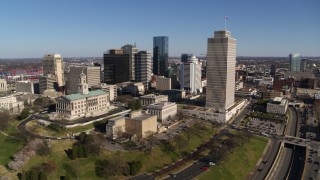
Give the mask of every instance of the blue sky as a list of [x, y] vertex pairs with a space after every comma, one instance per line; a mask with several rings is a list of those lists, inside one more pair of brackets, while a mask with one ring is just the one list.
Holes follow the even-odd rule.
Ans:
[[205, 54], [207, 47], [207, 38], [213, 36], [213, 31], [224, 29], [224, 17], [228, 16], [227, 28], [237, 40], [237, 56], [287, 56], [292, 52], [297, 52], [305, 56], [320, 56], [320, 0], [270, 0], [266, 1], [248, 0], [228, 0], [224, 1], [204, 0], [126, 0], [119, 1], [112, 0], [4, 0], [0, 2], [0, 58], [42, 57], [45, 53], [59, 53], [66, 57], [101, 56], [106, 49], [118, 48], [125, 44], [135, 42], [140, 50], [152, 50], [152, 36], [169, 35], [169, 56], [178, 56], [182, 53], [192, 53], [196, 55]]

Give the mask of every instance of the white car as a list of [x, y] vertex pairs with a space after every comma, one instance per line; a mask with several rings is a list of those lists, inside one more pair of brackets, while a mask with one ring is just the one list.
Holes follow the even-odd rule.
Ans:
[[207, 163], [211, 166], [215, 166], [216, 164], [212, 162]]

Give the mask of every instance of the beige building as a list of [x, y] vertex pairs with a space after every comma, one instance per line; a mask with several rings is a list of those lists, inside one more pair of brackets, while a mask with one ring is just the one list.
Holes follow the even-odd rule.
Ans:
[[152, 133], [157, 133], [157, 116], [143, 113], [140, 112], [142, 111], [134, 111], [136, 112], [132, 112], [128, 118], [122, 117], [115, 118], [108, 121], [108, 123], [106, 126], [106, 131], [107, 137], [114, 139], [115, 139], [122, 133], [128, 133], [134, 135], [139, 138], [144, 138], [151, 134]]
[[106, 126], [106, 133], [107, 137], [113, 139], [117, 139], [121, 134], [125, 132], [125, 117], [120, 116], [122, 117], [117, 117], [109, 120], [107, 125]]
[[158, 76], [156, 80], [156, 89], [160, 91], [169, 90], [171, 89], [171, 78], [167, 78], [163, 76]]
[[70, 120], [76, 119], [81, 117], [85, 117], [96, 116], [107, 113], [110, 107], [110, 104], [108, 100], [108, 96], [106, 92], [102, 90], [95, 90], [89, 92], [88, 87], [86, 80], [86, 75], [82, 73], [79, 78], [78, 90], [79, 93], [59, 97], [56, 99], [57, 103], [56, 104], [56, 111], [58, 118], [64, 118]]
[[286, 112], [288, 107], [288, 100], [284, 99], [281, 97], [275, 97], [273, 100], [267, 103], [267, 113], [279, 114], [283, 115], [287, 113]]
[[168, 102], [168, 97], [167, 95], [163, 95], [147, 94], [149, 95], [141, 96], [140, 97], [141, 105], [143, 106], [147, 106], [147, 105], [156, 103], [161, 102]]
[[206, 107], [212, 108], [219, 111], [224, 112], [234, 104], [235, 100], [235, 77], [236, 55], [236, 39], [232, 38], [230, 31], [214, 31], [214, 38], [208, 38], [207, 57], [207, 76], [206, 99]]
[[90, 88], [93, 86], [99, 85], [101, 82], [101, 70], [100, 66], [83, 66], [85, 67], [79, 66], [72, 66], [74, 67], [70, 67], [70, 68], [66, 75], [66, 93], [69, 94], [74, 94], [78, 92], [78, 79], [80, 74], [83, 73], [85, 74], [87, 79], [86, 80], [89, 87]]
[[[18, 113], [22, 111], [24, 107], [24, 102], [22, 101], [17, 101], [17, 98], [14, 96], [2, 96], [4, 97], [0, 97], [0, 110], [2, 109], [9, 110], [9, 111], [14, 113]], [[0, 119], [1, 121], [1, 117]]]
[[58, 87], [56, 79], [54, 75], [48, 74], [48, 75], [44, 77], [40, 77], [39, 80], [39, 84], [40, 94], [44, 94], [45, 91], [50, 90], [54, 90]]
[[4, 79], [0, 79], [0, 92], [7, 91], [7, 81]]
[[169, 117], [173, 118], [176, 115], [177, 111], [177, 107], [176, 103], [170, 102], [161, 102], [159, 103], [151, 104], [146, 107], [146, 111], [147, 110], [149, 114], [156, 115], [158, 120], [158, 121], [162, 122], [166, 121]]
[[63, 59], [61, 55], [59, 54], [45, 54], [42, 60], [43, 66], [43, 75], [46, 76], [50, 74], [54, 76], [55, 77], [59, 87], [63, 86], [65, 85], [64, 76], [64, 70]]
[[144, 138], [151, 134], [148, 133], [156, 133], [157, 131], [157, 116], [148, 114], [141, 113], [141, 111], [137, 111], [139, 112], [132, 112], [129, 118], [126, 118], [126, 132], [133, 133], [139, 138]]
[[16, 92], [20, 92], [34, 94], [34, 86], [33, 82], [29, 81], [17, 81], [15, 84], [16, 88], [15, 86]]
[[106, 92], [108, 96], [109, 101], [112, 102], [110, 101], [115, 101], [117, 98], [117, 85], [110, 85], [103, 83], [101, 85], [101, 89], [105, 91], [106, 91]]

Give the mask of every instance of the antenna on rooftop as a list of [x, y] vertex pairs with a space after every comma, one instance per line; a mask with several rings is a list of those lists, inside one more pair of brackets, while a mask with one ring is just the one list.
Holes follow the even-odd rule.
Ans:
[[227, 21], [228, 17], [226, 15], [225, 17], [225, 31], [227, 31]]

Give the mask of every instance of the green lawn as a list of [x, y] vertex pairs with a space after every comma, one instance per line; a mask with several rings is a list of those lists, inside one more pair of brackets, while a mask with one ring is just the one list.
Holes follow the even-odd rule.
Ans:
[[247, 179], [247, 177], [250, 172], [254, 167], [258, 161], [266, 146], [267, 142], [266, 138], [258, 137], [252, 137], [249, 142], [243, 144], [243, 147], [239, 146], [234, 149], [233, 153], [228, 156], [224, 161], [213, 167], [199, 176], [198, 179], [203, 180], [211, 179], [228, 180], [242, 180]]
[[[61, 175], [65, 175], [65, 171], [62, 165], [64, 163], [69, 163], [77, 165], [79, 169], [79, 173], [80, 179], [100, 179], [95, 175], [94, 166], [94, 162], [98, 160], [107, 159], [113, 157], [121, 157], [127, 161], [138, 160], [142, 161], [143, 166], [140, 172], [153, 172], [159, 169], [176, 161], [179, 157], [174, 153], [164, 153], [159, 146], [152, 149], [152, 152], [143, 152], [139, 151], [125, 152], [111, 152], [103, 150], [101, 155], [97, 157], [82, 158], [74, 160], [69, 159], [64, 151], [72, 146], [72, 144], [76, 140], [65, 140], [63, 141], [52, 141], [52, 153], [46, 157], [42, 157], [37, 155], [32, 158], [27, 164], [24, 168], [24, 170], [28, 170], [31, 167], [50, 160], [54, 161], [57, 165], [57, 171], [53, 174], [50, 175], [49, 179], [58, 179]], [[213, 133], [217, 131], [208, 127], [204, 130], [200, 131], [197, 135], [193, 135], [190, 139], [189, 143], [187, 143], [184, 149], [187, 151], [193, 150], [201, 144], [207, 141], [211, 137]], [[126, 177], [118, 177], [120, 180]]]

